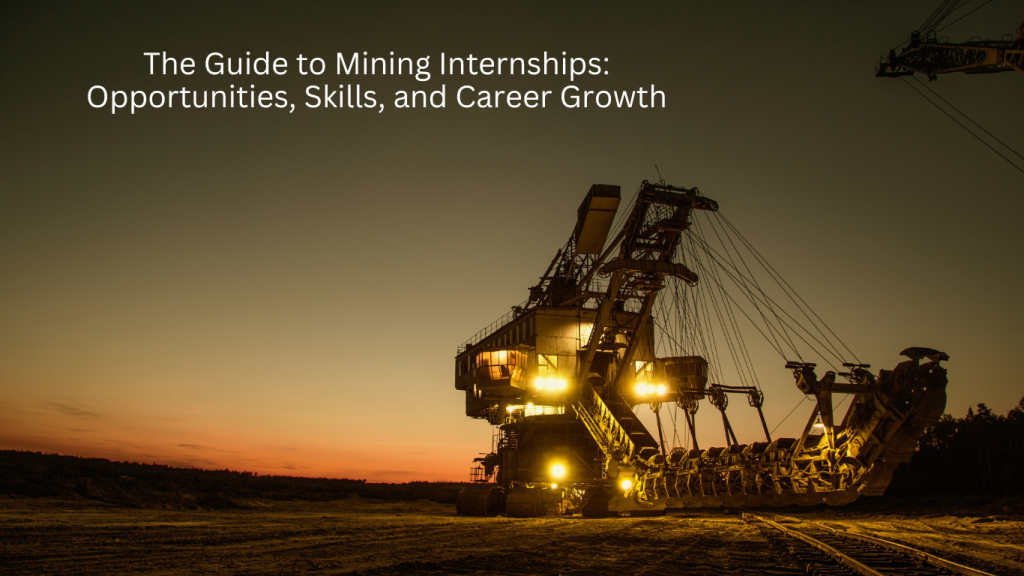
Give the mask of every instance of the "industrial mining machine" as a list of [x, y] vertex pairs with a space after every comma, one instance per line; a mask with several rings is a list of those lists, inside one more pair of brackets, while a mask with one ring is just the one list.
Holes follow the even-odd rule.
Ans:
[[[967, 0], [944, 0], [931, 16], [916, 30], [911, 32], [910, 39], [900, 46], [900, 52], [890, 48], [887, 56], [882, 56], [876, 68], [876, 77], [893, 77], [912, 76], [919, 72], [934, 81], [939, 74], [961, 73], [968, 74], [987, 74], [1012, 71], [1024, 73], [1024, 21], [1017, 27], [1015, 35], [1006, 33], [998, 40], [983, 39], [976, 37], [966, 42], [953, 43], [936, 34], [945, 28], [935, 29], [947, 18], [967, 4]], [[957, 21], [981, 8], [983, 4], [960, 17]]]
[[[459, 514], [527, 517], [554, 513], [601, 517], [610, 513], [658, 514], [669, 508], [847, 504], [862, 495], [882, 495], [899, 463], [908, 461], [922, 432], [942, 415], [946, 398], [946, 353], [916, 346], [902, 351], [908, 360], [875, 374], [850, 351], [707, 198], [700, 191], [644, 181], [627, 211], [619, 215], [620, 187], [594, 184], [578, 209], [576, 227], [525, 301], [459, 347], [455, 361], [455, 388], [465, 394], [466, 414], [494, 425], [491, 451], [476, 459], [470, 475], [475, 484], [460, 491], [456, 503]], [[799, 438], [773, 438], [762, 411], [764, 395], [739, 326], [751, 324], [792, 372], [803, 401], [812, 400], [813, 410]], [[729, 396], [743, 396], [759, 415], [763, 440], [741, 445], [726, 414]], [[702, 399], [719, 411], [727, 445], [702, 449], [697, 443], [696, 416]], [[669, 450], [662, 413], [685, 420], [684, 443], [674, 427]], [[640, 421], [637, 410], [648, 405], [655, 414], [658, 438]], [[834, 367], [819, 378], [813, 358]], [[846, 400], [852, 400], [841, 420], [833, 416]]]

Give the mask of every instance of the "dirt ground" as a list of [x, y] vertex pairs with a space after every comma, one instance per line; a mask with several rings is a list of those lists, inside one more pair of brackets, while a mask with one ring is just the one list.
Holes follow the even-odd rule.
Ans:
[[[5, 574], [234, 573], [351, 574], [723, 574], [798, 574], [803, 572], [736, 515], [707, 511], [650, 518], [591, 519], [550, 517], [527, 519], [457, 517], [452, 506], [429, 502], [373, 502], [354, 497], [330, 502], [249, 502], [250, 510], [172, 511], [125, 508], [49, 499], [0, 498], [0, 572]], [[959, 560], [976, 559], [995, 574], [1024, 574], [1024, 522], [952, 517], [921, 518], [837, 516], [829, 513], [794, 515], [851, 529], [868, 531], [937, 552], [954, 552]]]
[[1017, 518], [994, 516], [975, 517], [971, 516], [925, 515], [906, 516], [900, 515], [840, 515], [820, 512], [811, 514], [786, 514], [795, 518], [810, 519], [840, 529], [863, 533], [908, 545], [953, 561], [1001, 575], [1024, 575], [1024, 522]]

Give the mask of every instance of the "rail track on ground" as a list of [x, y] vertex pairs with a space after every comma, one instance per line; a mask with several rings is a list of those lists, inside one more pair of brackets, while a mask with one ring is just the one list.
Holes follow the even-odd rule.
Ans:
[[743, 520], [754, 524], [767, 540], [787, 552], [798, 564], [805, 565], [809, 574], [830, 575], [860, 574], [864, 576], [913, 575], [929, 576], [934, 575], [994, 576], [991, 573], [947, 560], [930, 553], [898, 543], [868, 535], [836, 529], [816, 522], [796, 520], [771, 513], [743, 513]]

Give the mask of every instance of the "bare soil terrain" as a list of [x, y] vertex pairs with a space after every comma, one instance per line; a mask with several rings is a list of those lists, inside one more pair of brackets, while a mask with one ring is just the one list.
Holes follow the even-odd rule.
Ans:
[[803, 570], [778, 561], [773, 550], [754, 528], [733, 515], [713, 514], [690, 517], [618, 518], [592, 520], [556, 517], [525, 519], [456, 517], [453, 506], [429, 502], [374, 502], [355, 497], [331, 502], [272, 502], [265, 509], [184, 511], [129, 509], [37, 499], [0, 499], [0, 564], [6, 574], [226, 573], [379, 574], [678, 574], [685, 565], [687, 573], [798, 574]]
[[[735, 511], [716, 509], [679, 511], [663, 517], [590, 519], [552, 516], [528, 519], [459, 517], [455, 513], [455, 494], [466, 484], [417, 482], [402, 484], [373, 484], [363, 480], [261, 476], [245, 472], [211, 471], [13, 451], [0, 451], [0, 574], [238, 573], [339, 574], [805, 574], [807, 568], [789, 555], [785, 545], [773, 545]], [[818, 522], [903, 543], [995, 574], [1024, 576], [1024, 498], [924, 495], [863, 498], [845, 508], [793, 508], [764, 510], [787, 517], [791, 523]]]
[[[426, 501], [374, 501], [355, 496], [326, 502], [250, 500], [247, 509], [215, 510], [166, 510], [129, 508], [88, 501], [15, 497], [0, 497], [0, 573], [9, 574], [231, 573], [360, 574], [723, 574], [801, 574], [805, 570], [760, 536], [755, 527], [720, 509], [648, 518], [587, 519], [555, 516], [527, 519], [458, 517], [452, 505]], [[998, 574], [1024, 574], [1024, 522], [997, 518], [877, 516], [788, 509], [787, 516], [871, 533], [932, 551]]]
[[842, 515], [817, 513], [808, 515], [790, 514], [798, 518], [804, 517], [840, 529], [863, 533], [910, 546], [959, 563], [998, 574], [1024, 574], [1024, 523], [1020, 517], [928, 515], [924, 516], [888, 515]]

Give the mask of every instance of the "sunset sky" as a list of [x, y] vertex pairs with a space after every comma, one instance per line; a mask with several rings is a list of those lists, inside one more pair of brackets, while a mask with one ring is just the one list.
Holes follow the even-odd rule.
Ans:
[[[928, 346], [950, 353], [947, 411], [958, 416], [980, 401], [1003, 413], [1024, 397], [1018, 359], [1023, 348], [1024, 177], [896, 79], [874, 78], [877, 57], [906, 40], [938, 4], [929, 2], [545, 3], [5, 3], [0, 9], [0, 328], [0, 447], [185, 466], [388, 481], [465, 480], [473, 457], [490, 450], [491, 426], [464, 416], [464, 395], [453, 388], [456, 346], [522, 301], [574, 228], [577, 207], [592, 183], [615, 184], [629, 197], [643, 179], [658, 180], [654, 162], [670, 185], [701, 188], [851, 348], [875, 368], [893, 368], [907, 346]], [[1024, 74], [946, 75], [928, 85], [1019, 152], [1024, 148]], [[94, 109], [86, 99], [92, 85], [114, 90], [227, 90], [231, 84], [286, 91], [297, 109]], [[550, 54], [609, 59], [599, 76], [439, 76], [440, 54], [530, 58]], [[285, 76], [151, 76], [144, 52], [163, 52], [200, 61], [212, 51], [234, 57], [266, 52], [291, 61]], [[567, 84], [594, 91], [656, 87], [666, 94], [666, 108], [566, 109], [556, 99]], [[430, 57], [433, 77], [334, 75], [335, 54]], [[954, 41], [1013, 33], [1024, 17], [1019, 1], [996, 0], [942, 33]], [[453, 92], [467, 83], [479, 90], [553, 90], [546, 108], [461, 109]], [[777, 357], [758, 356], [770, 427], [781, 421], [801, 398]], [[385, 110], [306, 108], [306, 86], [350, 83], [375, 91]], [[392, 106], [395, 90], [437, 90], [446, 85], [447, 107], [401, 110]], [[300, 77], [293, 64], [298, 54], [326, 58], [328, 73]], [[738, 411], [732, 420], [741, 441], [761, 430], [755, 414]], [[812, 406], [809, 402], [778, 430], [798, 435]], [[702, 427], [701, 445], [721, 444], [721, 425]]]

